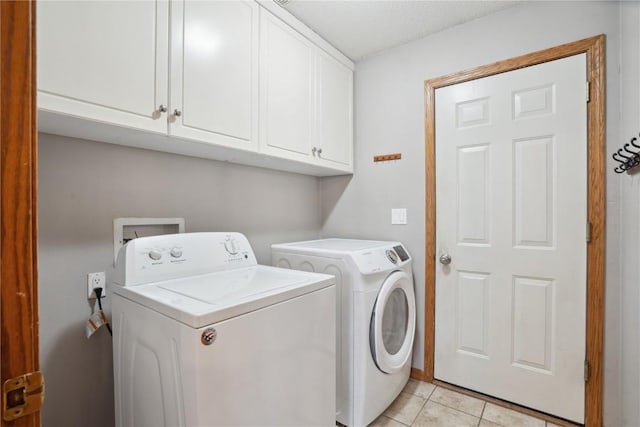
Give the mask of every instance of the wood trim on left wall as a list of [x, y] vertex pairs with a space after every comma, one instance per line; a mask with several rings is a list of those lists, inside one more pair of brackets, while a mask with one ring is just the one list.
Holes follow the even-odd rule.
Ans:
[[[26, 373], [39, 370], [37, 272], [37, 147], [35, 17], [36, 2], [32, 1], [0, 1], [0, 231], [0, 372], [1, 382]], [[2, 421], [2, 426], [21, 427], [34, 427], [40, 425], [40, 412], [9, 422]]]

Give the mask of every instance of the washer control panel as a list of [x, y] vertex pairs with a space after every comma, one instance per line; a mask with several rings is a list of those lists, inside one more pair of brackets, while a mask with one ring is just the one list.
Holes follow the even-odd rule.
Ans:
[[116, 263], [116, 268], [114, 282], [122, 286], [131, 286], [199, 274], [204, 274], [250, 266], [257, 265], [254, 253], [246, 237], [239, 233], [186, 233], [138, 238], [131, 241], [120, 250]]
[[367, 249], [353, 253], [353, 258], [358, 268], [362, 274], [371, 274], [389, 270], [393, 270], [406, 264], [411, 262], [411, 258], [407, 251], [401, 243], [392, 243], [388, 246], [384, 246], [377, 248]]

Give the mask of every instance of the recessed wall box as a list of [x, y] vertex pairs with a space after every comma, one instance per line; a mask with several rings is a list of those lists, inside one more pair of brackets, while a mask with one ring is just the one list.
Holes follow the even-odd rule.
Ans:
[[139, 237], [143, 237], [170, 234], [185, 233], [185, 222], [184, 218], [146, 218], [128, 217], [126, 218], [114, 218], [114, 263], [121, 247], [125, 245], [128, 241]]

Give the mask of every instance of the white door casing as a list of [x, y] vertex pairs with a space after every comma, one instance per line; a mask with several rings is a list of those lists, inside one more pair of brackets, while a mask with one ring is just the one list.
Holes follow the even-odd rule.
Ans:
[[582, 54], [542, 64], [438, 89], [436, 95], [436, 256], [448, 253], [452, 260], [449, 266], [436, 262], [435, 378], [578, 422], [584, 422], [584, 388], [587, 212], [586, 55]]

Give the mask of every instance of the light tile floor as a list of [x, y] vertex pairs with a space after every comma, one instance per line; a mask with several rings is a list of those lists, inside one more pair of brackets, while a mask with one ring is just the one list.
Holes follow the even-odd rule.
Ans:
[[409, 426], [450, 427], [492, 427], [496, 426], [521, 427], [557, 427], [557, 425], [498, 406], [480, 399], [464, 395], [432, 384], [410, 379], [404, 390], [385, 412], [370, 425], [370, 427], [404, 427]]

